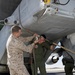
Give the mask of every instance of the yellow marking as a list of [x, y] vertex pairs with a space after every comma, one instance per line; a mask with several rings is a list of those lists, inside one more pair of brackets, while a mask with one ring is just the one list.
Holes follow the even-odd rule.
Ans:
[[52, 1], [50, 0], [44, 0], [42, 1], [46, 4], [48, 4]]

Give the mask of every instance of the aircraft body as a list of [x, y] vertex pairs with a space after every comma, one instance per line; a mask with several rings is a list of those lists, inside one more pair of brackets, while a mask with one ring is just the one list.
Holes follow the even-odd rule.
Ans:
[[[74, 37], [75, 35], [75, 1], [73, 0], [58, 0], [60, 1], [56, 0], [52, 0], [48, 3], [44, 3], [43, 0], [15, 0], [13, 3], [13, 0], [11, 0], [12, 5], [9, 4], [9, 0], [7, 0], [7, 5], [4, 6], [3, 5], [3, 9], [1, 6], [1, 12], [0, 15], [4, 15], [3, 17], [1, 16], [0, 20], [1, 20], [0, 22], [4, 25], [0, 32], [0, 58], [1, 64], [6, 64], [6, 43], [8, 38], [10, 34], [10, 30], [12, 25], [16, 23], [20, 23], [19, 24], [23, 31], [23, 36], [29, 36], [33, 35], [30, 33], [38, 33], [40, 36], [40, 34], [44, 34], [46, 35], [48, 40], [53, 41], [57, 43], [62, 39], [62, 37], [66, 36], [70, 36], [69, 38], [72, 43], [72, 46], [75, 45]], [[6, 6], [10, 9], [8, 12], [8, 10], [4, 8], [5, 6]], [[4, 5], [5, 3], [5, 1], [1, 0], [0, 0]], [[6, 12], [5, 13], [4, 9], [7, 11], [7, 14], [5, 14]], [[31, 31], [32, 32], [27, 32], [27, 29]], [[2, 7], [2, 4], [0, 4], [1, 5]], [[65, 46], [66, 48], [66, 43]], [[2, 68], [1, 71], [3, 70]], [[71, 47], [70, 49], [72, 49]], [[2, 23], [3, 22], [5, 23]]]

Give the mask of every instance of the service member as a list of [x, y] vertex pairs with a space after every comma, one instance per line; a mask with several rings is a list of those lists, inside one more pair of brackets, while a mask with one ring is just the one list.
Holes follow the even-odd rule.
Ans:
[[[32, 59], [32, 64], [31, 64], [31, 67], [32, 67], [32, 75], [37, 75], [38, 74], [37, 72], [39, 67], [40, 72], [40, 75], [46, 75], [46, 69], [45, 69], [45, 61], [44, 62], [45, 50], [53, 50], [53, 45], [50, 44], [48, 41], [46, 41], [46, 36], [43, 34], [39, 38], [38, 42], [35, 45], [33, 50], [33, 58], [34, 58], [34, 60]], [[51, 45], [51, 46], [50, 45]]]
[[12, 29], [12, 33], [9, 37], [7, 41], [6, 50], [7, 48], [7, 63], [10, 71], [10, 75], [29, 75], [29, 74], [24, 64], [23, 59], [23, 51], [30, 52], [31, 54], [34, 44], [33, 42], [31, 45], [26, 46], [24, 43], [29, 41], [34, 37], [36, 36], [34, 35], [30, 37], [24, 37], [26, 38], [21, 37], [22, 31], [20, 27], [18, 26], [13, 26]]

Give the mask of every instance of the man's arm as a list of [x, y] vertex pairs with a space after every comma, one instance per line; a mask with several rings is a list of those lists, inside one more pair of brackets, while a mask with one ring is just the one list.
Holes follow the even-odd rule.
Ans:
[[15, 40], [17, 41], [13, 43], [13, 45], [16, 49], [24, 51], [31, 53], [34, 46], [34, 43], [31, 44], [27, 46], [20, 40]]
[[52, 44], [50, 47], [50, 50], [54, 50], [55, 48], [54, 44], [53, 46]]
[[31, 53], [34, 46], [34, 43], [33, 43], [30, 45], [26, 46], [25, 44], [21, 43], [22, 44], [18, 45], [18, 48], [24, 51]]
[[54, 48], [55, 48], [53, 44], [48, 41], [47, 41], [43, 43], [43, 46], [48, 50], [54, 50]]
[[24, 42], [29, 42], [30, 41], [37, 36], [39, 35], [35, 33], [33, 36], [25, 37], [20, 37], [20, 40]]
[[31, 41], [34, 37], [35, 36], [32, 36], [28, 37], [20, 37], [20, 40], [23, 42], [27, 42]]

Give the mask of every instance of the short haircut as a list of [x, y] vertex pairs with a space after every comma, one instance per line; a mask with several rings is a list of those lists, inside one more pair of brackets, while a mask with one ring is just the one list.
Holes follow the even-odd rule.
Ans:
[[45, 39], [46, 39], [46, 35], [42, 34], [39, 36], [41, 36]]
[[12, 29], [12, 34], [14, 32], [18, 32], [21, 28], [18, 26], [13, 26]]

